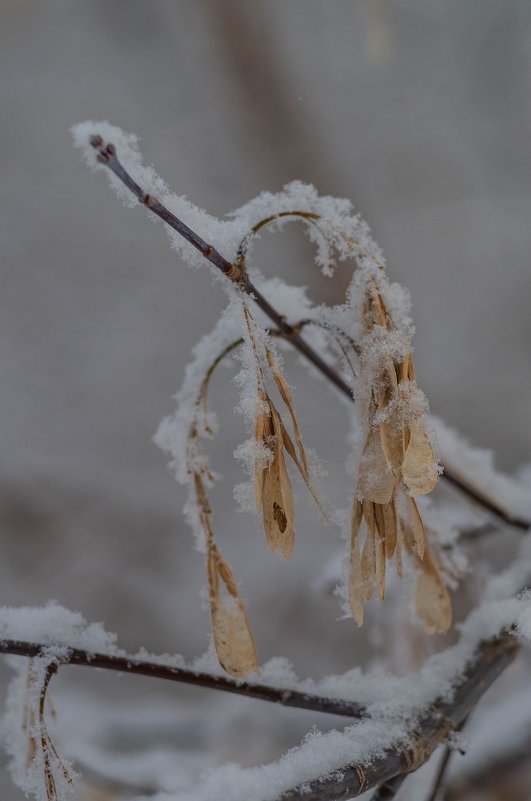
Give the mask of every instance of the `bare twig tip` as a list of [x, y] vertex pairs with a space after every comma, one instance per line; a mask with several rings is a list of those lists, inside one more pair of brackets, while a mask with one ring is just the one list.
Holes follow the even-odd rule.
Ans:
[[97, 160], [103, 164], [108, 164], [111, 158], [113, 158], [116, 154], [116, 148], [112, 143], [105, 145], [101, 135], [95, 134], [90, 137], [89, 141], [91, 146], [98, 151]]

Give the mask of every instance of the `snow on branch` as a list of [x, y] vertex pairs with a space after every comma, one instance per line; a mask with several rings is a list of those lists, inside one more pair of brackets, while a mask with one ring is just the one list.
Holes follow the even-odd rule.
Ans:
[[[81, 615], [54, 604], [41, 608], [0, 608], [0, 653], [35, 658], [45, 652], [49, 658], [56, 658], [58, 664], [83, 666], [141, 675], [233, 693], [286, 706], [351, 717], [363, 717], [366, 713], [365, 704], [354, 699], [344, 699], [331, 687], [330, 697], [320, 694], [319, 687], [310, 681], [303, 682], [300, 689], [291, 686], [284, 675], [274, 669], [274, 659], [270, 670], [265, 664], [262, 676], [263, 682], [234, 681], [220, 672], [206, 672], [200, 667], [207, 662], [211, 664], [207, 654], [189, 665], [181, 655], [152, 655], [142, 649], [136, 654], [129, 654], [116, 645], [117, 635], [106, 631], [101, 624], [88, 624]], [[274, 685], [276, 679], [280, 686]]]
[[[342, 731], [312, 732], [299, 747], [291, 750], [277, 762], [257, 768], [224, 767], [212, 772], [193, 792], [195, 801], [213, 801], [221, 795], [229, 801], [252, 801], [337, 799], [345, 797], [346, 787], [352, 797], [399, 774], [417, 769], [448, 734], [460, 725], [496, 677], [510, 664], [518, 649], [517, 637], [531, 637], [531, 603], [528, 593], [512, 594], [522, 582], [524, 559], [520, 560], [499, 577], [489, 596], [461, 626], [459, 643], [431, 657], [418, 672], [402, 678], [351, 671], [343, 676], [328, 677], [318, 681], [295, 679], [288, 689], [284, 673], [279, 674], [276, 660], [263, 668], [263, 685], [239, 682], [187, 668], [182, 657], [148, 657], [144, 651], [130, 656], [117, 647], [115, 637], [98, 624], [87, 625], [81, 616], [53, 604], [43, 609], [0, 609], [0, 651], [45, 660], [58, 666], [67, 664], [101, 668], [153, 676], [232, 692], [298, 707], [362, 718]], [[20, 715], [13, 714], [14, 702], [11, 698], [7, 720], [12, 754], [19, 753], [27, 736]], [[188, 792], [159, 796], [167, 801], [184, 801], [190, 797]], [[274, 688], [275, 677], [280, 686]]]
[[[228, 277], [242, 286], [263, 312], [302, 355], [349, 399], [353, 400], [352, 389], [337, 370], [325, 361], [317, 351], [309, 345], [252, 283], [243, 267], [242, 256], [263, 222], [281, 225], [290, 220], [299, 202], [305, 207], [302, 217], [314, 215], [320, 219], [308, 219], [309, 236], [319, 245], [316, 260], [326, 274], [332, 274], [334, 263], [331, 248], [340, 260], [353, 258], [360, 264], [376, 268], [384, 266], [383, 255], [371, 236], [367, 225], [359, 216], [353, 215], [350, 201], [326, 197], [320, 198], [313, 187], [297, 182], [287, 185], [280, 194], [264, 193], [235, 212], [229, 221], [220, 221], [208, 215], [185, 199], [169, 191], [165, 183], [152, 169], [143, 165], [137, 138], [108, 123], [87, 121], [72, 128], [75, 145], [82, 151], [85, 162], [92, 168], [106, 169], [113, 188], [128, 205], [134, 205], [133, 196], [153, 214], [167, 224], [172, 245], [191, 266], [201, 266], [205, 259], [215, 266], [214, 274]], [[476, 487], [468, 474], [462, 475], [452, 465], [446, 466], [443, 476], [474, 502], [505, 523], [527, 531], [530, 526], [529, 521], [500, 506], [482, 487]], [[396, 291], [395, 295], [402, 311], [408, 306]], [[348, 309], [339, 308], [337, 316], [348, 314]], [[207, 243], [206, 238], [216, 243], [216, 247]], [[131, 173], [136, 174], [140, 185]]]
[[[213, 643], [223, 673], [210, 654], [188, 665], [181, 656], [125, 653], [101, 624], [88, 624], [81, 616], [53, 604], [41, 609], [0, 609], [0, 652], [8, 655], [15, 670], [5, 721], [15, 781], [40, 801], [65, 801], [71, 795], [73, 773], [56, 748], [48, 689], [53, 674], [66, 665], [94, 667], [164, 679], [351, 718], [344, 730], [311, 731], [301, 744], [271, 764], [253, 768], [228, 765], [210, 772], [192, 787], [156, 796], [162, 801], [322, 801], [351, 798], [373, 787], [382, 787], [380, 797], [391, 797], [405, 776], [425, 762], [438, 744], [460, 727], [493, 681], [513, 661], [521, 639], [531, 639], [531, 602], [527, 591], [531, 541], [523, 540], [517, 560], [503, 573], [489, 578], [483, 602], [458, 627], [458, 643], [430, 657], [418, 671], [403, 677], [352, 669], [344, 675], [300, 680], [281, 658], [260, 667], [252, 631], [235, 576], [217, 543], [209, 491], [215, 480], [203, 443], [216, 432], [217, 420], [208, 407], [209, 382], [218, 363], [232, 355], [239, 361], [240, 410], [247, 426], [248, 439], [236, 450], [251, 480], [238, 497], [259, 513], [268, 546], [287, 560], [295, 545], [295, 507], [289, 468], [297, 473], [325, 519], [329, 515], [318, 491], [318, 468], [306, 446], [283, 359], [282, 342], [290, 343], [311, 369], [339, 390], [352, 416], [349, 511], [335, 510], [333, 516], [349, 543], [345, 592], [349, 614], [361, 625], [366, 601], [376, 592], [383, 601], [390, 564], [402, 575], [404, 553], [416, 577], [415, 608], [428, 633], [445, 633], [453, 623], [450, 597], [452, 544], [445, 555], [431, 522], [436, 517], [421, 497], [435, 489], [441, 471], [432, 432], [435, 428], [448, 482], [489, 515], [520, 530], [529, 531], [530, 506], [523, 491], [495, 471], [492, 461], [428, 415], [428, 404], [416, 381], [412, 355], [413, 326], [408, 292], [387, 278], [384, 259], [365, 222], [353, 212], [349, 201], [319, 196], [315, 188], [295, 181], [276, 193], [264, 193], [220, 221], [170, 191], [154, 170], [143, 165], [136, 138], [106, 123], [87, 122], [73, 128], [74, 139], [89, 166], [105, 171], [114, 189], [129, 206], [140, 202], [152, 220], [161, 220], [177, 253], [193, 268], [208, 264], [228, 297], [228, 307], [214, 329], [196, 347], [177, 400], [177, 411], [160, 426], [156, 441], [170, 453], [177, 478], [188, 490], [186, 513], [206, 562]], [[278, 278], [265, 279], [253, 264], [253, 244], [265, 231], [294, 221], [301, 224], [315, 247], [317, 266], [330, 277], [341, 260], [356, 265], [344, 303], [330, 308], [312, 306], [303, 288], [289, 287]]]

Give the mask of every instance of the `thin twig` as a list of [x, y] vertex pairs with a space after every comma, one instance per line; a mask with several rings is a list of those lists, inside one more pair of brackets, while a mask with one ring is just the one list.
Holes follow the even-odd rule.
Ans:
[[[257, 289], [248, 278], [244, 270], [229, 261], [212, 245], [206, 242], [153, 196], [147, 194], [125, 169], [117, 157], [115, 145], [103, 143], [102, 137], [96, 134], [91, 137], [90, 142], [97, 152], [97, 159], [109, 168], [138, 199], [145, 206], [191, 244], [209, 261], [231, 280], [240, 284], [242, 288], [257, 304], [279, 329], [284, 337], [350, 400], [354, 400], [351, 388], [343, 379], [300, 335], [297, 330], [286, 321]], [[531, 527], [531, 523], [509, 514], [493, 500], [480, 491], [466, 483], [449, 469], [445, 469], [443, 477], [471, 500], [507, 524], [527, 532]]]
[[511, 526], [527, 532], [531, 529], [531, 523], [528, 521], [508, 514], [496, 504], [494, 500], [490, 498], [480, 490], [472, 487], [461, 480], [449, 469], [445, 467], [443, 476], [448, 482], [475, 503], [485, 509], [493, 515]]
[[[244, 681], [235, 681], [224, 676], [195, 671], [153, 661], [143, 660], [128, 656], [119, 656], [101, 653], [92, 653], [83, 649], [71, 648], [61, 659], [61, 665], [76, 665], [110, 670], [147, 676], [224, 691], [279, 704], [283, 706], [304, 709], [354, 718], [366, 717], [366, 710], [363, 705], [355, 702], [338, 699], [322, 697], [292, 689], [277, 688], [257, 683], [251, 683]], [[7, 639], [0, 642], [0, 653], [33, 657], [38, 656], [47, 647], [43, 644]]]
[[380, 785], [371, 797], [370, 801], [389, 801], [396, 796], [407, 776], [407, 774], [401, 774]]
[[[518, 643], [512, 635], [506, 634], [480, 644], [455, 689], [452, 700], [435, 701], [402, 742], [376, 759], [370, 764], [347, 764], [332, 775], [309, 782], [285, 792], [278, 801], [335, 801], [355, 797], [365, 791], [389, 782], [398, 776], [414, 771], [428, 759], [438, 745], [464, 722], [489, 687], [515, 657], [518, 651]], [[289, 706], [359, 718], [366, 715], [366, 709], [352, 702], [318, 697], [296, 691], [232, 681], [226, 678], [128, 657], [92, 653], [79, 649], [72, 649], [61, 655], [61, 664], [81, 665], [155, 677], [236, 693]], [[46, 645], [5, 639], [0, 644], [0, 652], [31, 657], [39, 656]]]
[[426, 801], [436, 801], [439, 797], [442, 791], [442, 785], [454, 750], [447, 745], [444, 750], [430, 793]]

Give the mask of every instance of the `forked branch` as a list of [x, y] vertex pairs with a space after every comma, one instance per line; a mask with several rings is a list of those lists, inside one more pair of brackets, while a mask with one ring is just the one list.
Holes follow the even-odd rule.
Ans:
[[278, 801], [336, 801], [356, 797], [366, 791], [382, 784], [394, 786], [396, 777], [412, 772], [424, 764], [436, 748], [451, 733], [462, 725], [486, 691], [495, 680], [514, 659], [518, 650], [517, 641], [509, 634], [482, 643], [466, 669], [461, 680], [456, 687], [452, 700], [435, 702], [414, 729], [410, 731], [402, 744], [389, 751], [369, 764], [351, 764], [342, 766], [335, 775], [316, 780], [285, 792]]
[[[152, 195], [146, 193], [119, 161], [114, 144], [104, 142], [100, 135], [94, 134], [89, 141], [97, 152], [97, 159], [111, 170], [116, 176], [146, 208], [162, 220], [200, 252], [203, 256], [232, 281], [239, 284], [244, 292], [250, 296], [275, 325], [286, 339], [350, 400], [354, 401], [352, 390], [337, 371], [323, 360], [321, 356], [310, 346], [295, 327], [291, 326], [256, 288], [249, 279], [241, 261], [230, 262], [212, 245], [205, 241]], [[531, 524], [527, 521], [510, 515], [491, 498], [480, 490], [464, 481], [450, 469], [445, 468], [443, 476], [448, 482], [475, 503], [503, 522], [524, 531], [529, 531]]]

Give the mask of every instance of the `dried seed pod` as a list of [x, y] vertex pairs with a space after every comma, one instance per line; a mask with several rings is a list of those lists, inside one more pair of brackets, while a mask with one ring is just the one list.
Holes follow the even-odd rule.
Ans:
[[[428, 631], [440, 631], [451, 624], [451, 609], [449, 597], [433, 554], [427, 545], [424, 526], [414, 496], [428, 494], [438, 481], [438, 467], [430, 441], [419, 410], [419, 399], [411, 353], [395, 361], [388, 356], [381, 357], [380, 366], [375, 372], [374, 357], [366, 356], [363, 346], [360, 354], [362, 369], [366, 369], [372, 380], [369, 404], [368, 431], [360, 463], [355, 503], [353, 512], [349, 586], [350, 607], [358, 626], [363, 620], [362, 599], [370, 599], [376, 586], [381, 601], [385, 593], [386, 560], [395, 558], [399, 577], [403, 572], [403, 547], [420, 566], [426, 558], [425, 570], [420, 574], [416, 596], [419, 615]], [[375, 277], [371, 276], [367, 282], [365, 302], [366, 348], [370, 346], [371, 334], [375, 329], [379, 350], [386, 333], [392, 335], [394, 326]], [[397, 510], [397, 497], [405, 489], [405, 518], [401, 520]], [[366, 533], [365, 543], [360, 548], [359, 533], [363, 522]]]
[[269, 429], [268, 445], [272, 454], [271, 460], [262, 470], [260, 494], [264, 529], [269, 546], [273, 552], [280, 553], [285, 560], [289, 558], [293, 550], [295, 539], [295, 522], [292, 486], [287, 471], [283, 449], [283, 440], [279, 416], [273, 404], [270, 404]]
[[349, 604], [355, 621], [359, 626], [363, 625], [365, 596], [361, 574], [360, 564], [359, 541], [359, 531], [361, 523], [363, 519], [363, 505], [361, 501], [355, 500], [352, 518], [351, 533], [350, 562], [348, 589]]
[[421, 559], [423, 559], [426, 547], [426, 535], [424, 525], [415, 500], [410, 496], [405, 496], [407, 505], [408, 517], [403, 523], [405, 531], [411, 532], [411, 543], [410, 550], [416, 554]]
[[[288, 410], [291, 419], [296, 442], [302, 467], [307, 476], [308, 473], [308, 464], [300, 430], [292, 398], [291, 391], [287, 382], [274, 355], [270, 349], [266, 347], [266, 358], [272, 375], [281, 397]], [[295, 456], [292, 457], [295, 462]]]
[[[251, 351], [254, 359], [257, 382], [258, 405], [255, 422], [255, 442], [257, 447], [254, 470], [255, 490], [257, 509], [261, 511], [266, 539], [271, 550], [281, 554], [286, 561], [293, 551], [295, 539], [295, 519], [292, 487], [287, 468], [284, 451], [290, 456], [322, 514], [326, 517], [310, 478], [307, 458], [292, 398], [291, 391], [274, 353], [264, 341], [259, 348], [260, 339], [256, 324], [244, 300], [242, 298], [244, 317], [249, 335]], [[292, 424], [296, 448], [277, 408], [266, 389], [261, 353], [265, 353], [265, 361], [281, 397], [288, 410]]]
[[374, 515], [374, 506], [373, 502], [363, 501], [363, 514], [367, 529], [367, 534], [361, 555], [361, 578], [365, 597], [368, 601], [372, 596], [374, 587], [376, 580], [376, 523]]
[[383, 448], [381, 435], [379, 429], [371, 429], [367, 437], [359, 471], [358, 490], [361, 497], [379, 504], [385, 504], [389, 503], [395, 491], [396, 479], [390, 467]]
[[452, 608], [449, 594], [437, 564], [430, 549], [425, 552], [424, 558], [419, 566], [415, 595], [415, 605], [416, 613], [428, 634], [445, 634], [452, 625]]
[[438, 480], [438, 472], [437, 465], [429, 438], [425, 428], [419, 421], [414, 421], [409, 428], [409, 441], [403, 459], [401, 469], [401, 475], [403, 482], [413, 496], [418, 496], [426, 494], [433, 490]]
[[[448, 631], [452, 623], [452, 611], [451, 600], [433, 552], [427, 545], [422, 559], [414, 556], [415, 565], [418, 572], [415, 593], [415, 611], [428, 634], [443, 634]], [[413, 533], [405, 527], [404, 532], [406, 542], [412, 553], [414, 549]]]
[[211, 541], [208, 551], [207, 568], [209, 587], [210, 608], [214, 641], [219, 661], [226, 672], [237, 678], [242, 678], [250, 673], [259, 672], [258, 662], [254, 640], [249, 624], [243, 601], [241, 597], [232, 571], [215, 544]]
[[251, 672], [259, 672], [258, 662], [254, 640], [247, 616], [243, 600], [240, 595], [234, 575], [215, 542], [213, 533], [211, 508], [201, 473], [196, 472], [193, 477], [198, 514], [207, 539], [207, 571], [212, 631], [217, 655], [221, 665], [230, 675], [241, 678]]

